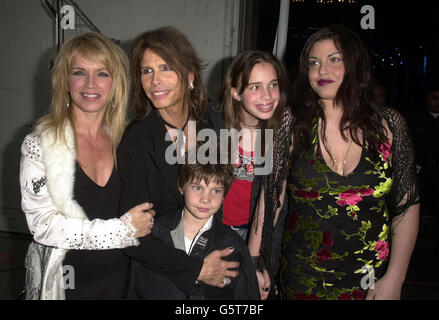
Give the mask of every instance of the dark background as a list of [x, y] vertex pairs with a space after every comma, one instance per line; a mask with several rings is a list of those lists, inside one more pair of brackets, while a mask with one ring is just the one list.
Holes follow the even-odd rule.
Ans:
[[[439, 0], [430, 1], [422, 0], [413, 1], [377, 0], [364, 1], [358, 0], [299, 0], [290, 0], [290, 10], [287, 49], [284, 62], [291, 74], [298, 61], [299, 54], [307, 38], [319, 28], [332, 24], [342, 24], [356, 31], [362, 38], [369, 49], [373, 62], [373, 68], [377, 81], [381, 83], [387, 91], [388, 99], [388, 105], [405, 113], [421, 107], [425, 91], [439, 81]], [[272, 51], [279, 11], [280, 1], [264, 1], [260, 2], [257, 49]], [[363, 30], [359, 24], [364, 15], [360, 11], [363, 5], [372, 5], [375, 10], [375, 29]]]

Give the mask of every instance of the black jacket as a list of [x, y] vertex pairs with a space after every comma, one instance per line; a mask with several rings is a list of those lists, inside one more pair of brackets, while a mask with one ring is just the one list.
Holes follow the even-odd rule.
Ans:
[[[177, 188], [177, 177], [179, 168], [178, 164], [171, 165], [166, 162], [165, 153], [171, 142], [165, 140], [166, 130], [160, 116], [153, 110], [145, 119], [133, 121], [127, 128], [117, 151], [118, 168], [122, 183], [122, 192], [120, 202], [120, 216], [131, 208], [143, 202], [152, 202], [158, 218], [165, 213], [175, 211], [183, 207], [183, 199]], [[201, 270], [203, 262], [200, 258], [187, 256], [186, 253], [169, 246], [151, 236], [140, 239], [140, 246], [127, 248], [123, 251], [129, 256], [151, 269], [171, 277], [178, 287], [187, 292], [192, 288]], [[197, 131], [209, 126], [207, 121], [197, 121]]]
[[[239, 261], [239, 276], [233, 279], [230, 285], [223, 288], [214, 287], [201, 283], [194, 285], [191, 291], [187, 294], [181, 290], [166, 276], [162, 274], [154, 272], [144, 267], [136, 261], [132, 261], [127, 296], [128, 299], [173, 300], [184, 300], [188, 299], [203, 300], [229, 300], [233, 299], [246, 300], [260, 299], [260, 297], [256, 275], [256, 270], [251, 260], [247, 247], [239, 235], [227, 226], [222, 224], [219, 217], [214, 216], [213, 223], [211, 229], [203, 233], [203, 237], [208, 239], [205, 249], [201, 251], [191, 252], [191, 255], [198, 255], [200, 259], [205, 257], [214, 250], [220, 250], [232, 246], [236, 247], [234, 251], [231, 255], [223, 258], [227, 260]], [[176, 228], [180, 222], [182, 217], [181, 210], [163, 216], [156, 220], [156, 223], [153, 229], [153, 235], [165, 243], [170, 246], [174, 245], [170, 232]]]
[[[129, 125], [125, 131], [124, 136], [118, 148], [117, 154], [118, 168], [122, 183], [122, 194], [120, 206], [120, 213], [122, 214], [134, 206], [146, 201], [154, 203], [154, 209], [158, 216], [168, 212], [172, 212], [183, 206], [183, 197], [179, 192], [177, 186], [177, 180], [179, 168], [179, 164], [169, 164], [166, 160], [165, 156], [166, 150], [170, 147], [172, 142], [165, 140], [166, 129], [160, 116], [153, 110], [145, 119], [139, 120], [135, 120]], [[197, 131], [211, 126], [207, 120], [196, 122]]]

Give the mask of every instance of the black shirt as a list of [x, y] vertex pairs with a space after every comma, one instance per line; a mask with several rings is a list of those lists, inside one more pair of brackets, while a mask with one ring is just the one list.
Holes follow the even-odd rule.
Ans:
[[[74, 268], [74, 279], [75, 289], [65, 289], [66, 299], [122, 299], [124, 294], [126, 275], [129, 260], [120, 249], [109, 249], [107, 250], [69, 250], [63, 262], [64, 266], [69, 265]], [[74, 198], [87, 214], [89, 220], [97, 219], [112, 219], [118, 217], [118, 207], [121, 189], [121, 184], [119, 176], [116, 170], [114, 169], [106, 185], [102, 187], [98, 185], [86, 175], [80, 166], [76, 162], [74, 193]]]

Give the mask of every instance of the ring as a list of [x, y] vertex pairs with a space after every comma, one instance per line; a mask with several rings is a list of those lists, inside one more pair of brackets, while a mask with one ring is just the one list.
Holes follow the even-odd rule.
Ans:
[[152, 216], [151, 220], [151, 224], [154, 224], [154, 218]]
[[223, 281], [223, 284], [226, 286], [230, 284], [231, 282], [231, 281], [230, 277], [228, 277], [226, 276]]

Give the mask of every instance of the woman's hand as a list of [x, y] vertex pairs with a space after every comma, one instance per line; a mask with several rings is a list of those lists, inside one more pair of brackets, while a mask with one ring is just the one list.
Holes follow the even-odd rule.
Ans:
[[261, 296], [261, 300], [266, 300], [268, 297], [271, 283], [270, 280], [268, 273], [266, 270], [261, 271], [257, 271], [256, 273], [258, 281], [260, 294]]
[[152, 228], [154, 224], [155, 211], [151, 209], [154, 205], [146, 202], [141, 204], [134, 207], [127, 212], [131, 217], [130, 221], [132, 225], [136, 231], [133, 237], [138, 238], [143, 237], [151, 233]]
[[231, 283], [231, 278], [234, 278], [238, 276], [239, 272], [235, 270], [229, 270], [231, 269], [235, 269], [239, 267], [239, 262], [229, 261], [223, 260], [221, 258], [230, 254], [234, 251], [234, 247], [232, 247], [221, 250], [216, 250], [210, 253], [204, 260], [203, 265], [201, 271], [197, 280], [209, 285], [223, 288], [227, 285]]
[[400, 300], [401, 294], [402, 283], [398, 281], [395, 281], [389, 278], [385, 275], [374, 284], [374, 289], [369, 289], [365, 300]]

